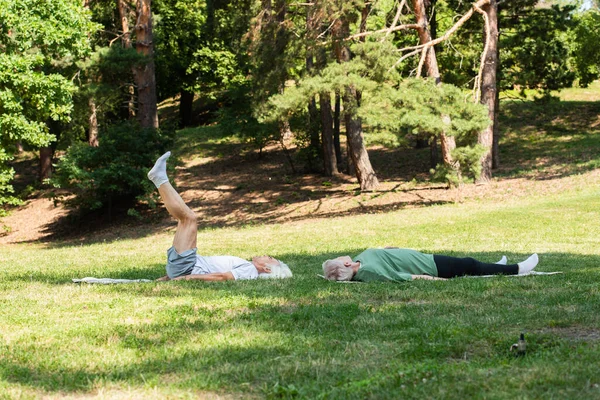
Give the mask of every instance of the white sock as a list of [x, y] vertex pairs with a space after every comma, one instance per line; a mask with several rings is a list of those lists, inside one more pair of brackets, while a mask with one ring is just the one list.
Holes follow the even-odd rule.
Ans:
[[495, 264], [503, 265], [507, 265], [507, 258], [504, 254], [501, 259], [497, 262]]
[[519, 275], [523, 275], [528, 273], [532, 271], [537, 265], [539, 261], [538, 255], [534, 253], [534, 254], [524, 261], [518, 263], [518, 273]]
[[148, 173], [148, 177], [154, 184], [157, 188], [161, 185], [169, 181], [167, 175], [166, 169], [168, 157], [169, 158], [172, 152], [168, 151], [159, 158], [158, 158], [153, 167]]

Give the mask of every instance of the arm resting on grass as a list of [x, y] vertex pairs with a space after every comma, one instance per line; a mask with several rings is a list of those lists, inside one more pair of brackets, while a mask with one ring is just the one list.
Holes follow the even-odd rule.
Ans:
[[412, 279], [415, 280], [415, 279], [434, 280], [446, 280], [446, 278], [435, 277], [427, 275], [412, 275]]
[[235, 278], [231, 272], [225, 272], [223, 273], [197, 274], [181, 276], [173, 279], [174, 280], [192, 280], [213, 281], [221, 281], [234, 280]]

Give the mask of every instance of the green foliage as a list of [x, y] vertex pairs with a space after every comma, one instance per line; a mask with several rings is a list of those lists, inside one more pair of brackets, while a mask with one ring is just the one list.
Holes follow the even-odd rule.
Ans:
[[145, 200], [153, 204], [153, 199], [151, 195], [155, 192], [153, 184], [146, 177], [147, 171], [158, 157], [163, 154], [172, 142], [172, 133], [149, 129], [143, 129], [134, 123], [125, 123], [112, 125], [100, 134], [99, 147], [92, 147], [82, 142], [74, 143], [59, 161], [52, 182], [55, 187], [69, 189], [75, 193], [75, 197], [64, 200], [65, 204], [85, 211], [99, 209], [116, 204], [131, 206], [137, 201]]
[[[498, 72], [498, 87], [504, 90], [513, 88], [522, 89], [535, 89], [548, 96], [549, 91], [571, 86], [576, 76], [573, 68], [571, 54], [571, 31], [576, 25], [573, 15], [575, 8], [574, 2], [559, 2], [562, 4], [540, 6], [538, 0], [514, 0], [499, 2], [498, 22], [500, 31], [499, 41], [500, 61]], [[483, 48], [482, 19], [476, 15], [469, 20], [453, 35], [451, 40], [435, 47], [443, 81], [462, 87], [472, 87], [472, 80], [478, 71]], [[458, 0], [436, 0], [437, 26], [438, 36], [449, 29], [456, 21], [456, 15], [463, 15], [471, 3]]]
[[577, 18], [578, 24], [575, 30], [573, 51], [575, 63], [579, 77], [579, 84], [584, 87], [600, 76], [600, 11], [594, 9], [581, 13]]
[[243, 49], [243, 36], [247, 33], [253, 8], [251, 0], [232, 1], [228, 0], [196, 0], [192, 1], [172, 0], [158, 0], [153, 3], [153, 10], [156, 15], [155, 29], [157, 80], [157, 87], [159, 98], [163, 99], [177, 94], [183, 90], [199, 92], [210, 97], [215, 97], [215, 92], [228, 88], [230, 84], [237, 84], [245, 74], [246, 55]]
[[237, 84], [243, 84], [245, 77], [240, 73], [239, 64], [236, 55], [229, 50], [221, 43], [214, 43], [209, 46], [202, 47], [193, 53], [194, 60], [189, 64], [187, 72], [196, 77], [195, 83], [192, 87], [193, 91], [207, 90], [210, 97], [215, 98], [215, 94], [210, 95], [216, 89], [220, 89]]
[[47, 125], [49, 121], [68, 121], [73, 107], [72, 98], [75, 88], [70, 76], [75, 70], [75, 62], [89, 54], [90, 50], [89, 37], [98, 27], [90, 21], [89, 13], [85, 11], [80, 3], [67, 0], [48, 0], [43, 2], [32, 0], [0, 0], [0, 204], [15, 203], [16, 199], [10, 196], [12, 189], [10, 183], [13, 173], [5, 164], [13, 158], [14, 144], [18, 141], [25, 142], [35, 147], [45, 146], [54, 139]]
[[548, 9], [535, 9], [521, 17], [518, 24], [507, 30], [501, 43], [502, 80], [504, 87], [516, 85], [522, 88], [537, 88], [547, 94], [549, 91], [571, 86], [575, 78], [575, 74], [569, 66], [569, 48], [567, 30], [573, 26], [571, 15], [574, 7], [562, 7], [554, 6]]
[[125, 49], [119, 43], [109, 47], [97, 47], [89, 57], [77, 63], [80, 69], [76, 78], [77, 89], [73, 94], [73, 106], [69, 123], [61, 126], [60, 135], [57, 139], [56, 149], [66, 149], [74, 142], [87, 140], [90, 119], [90, 98], [94, 101], [97, 125], [102, 126], [121, 121], [124, 115], [128, 117], [128, 105], [131, 95], [128, 90], [133, 82], [132, 68], [137, 65], [146, 62], [147, 58], [139, 53], [134, 49]]
[[253, 100], [249, 81], [244, 84], [241, 84], [229, 90], [227, 101], [220, 110], [218, 119], [221, 127], [225, 132], [231, 132], [236, 134], [244, 141], [260, 151], [269, 143], [278, 140], [280, 136], [277, 121], [260, 121], [253, 115], [252, 108]]

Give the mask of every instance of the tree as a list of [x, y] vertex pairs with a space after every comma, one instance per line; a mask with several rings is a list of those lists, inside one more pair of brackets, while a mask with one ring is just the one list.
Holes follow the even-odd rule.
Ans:
[[489, 119], [491, 123], [488, 127], [479, 133], [478, 138], [478, 143], [486, 149], [481, 160], [482, 172], [478, 180], [480, 182], [488, 182], [492, 177], [493, 156], [494, 142], [496, 143], [496, 157], [498, 161], [498, 138], [494, 139], [494, 134], [497, 121], [497, 87], [496, 76], [498, 61], [498, 8], [496, 0], [491, 0], [480, 9], [485, 21], [484, 30], [484, 48], [480, 70], [481, 82], [477, 82], [481, 85], [481, 104], [487, 106]]
[[[423, 45], [432, 41], [432, 36], [428, 28], [427, 17], [423, 0], [413, 0], [413, 6], [419, 39], [420, 44]], [[439, 136], [441, 147], [442, 159], [447, 168], [454, 169], [458, 168], [452, 154], [456, 146], [455, 138], [446, 134], [442, 131]], [[424, 48], [424, 53], [422, 56], [427, 71], [427, 75], [437, 84], [441, 83], [441, 80], [434, 46]], [[433, 141], [435, 147], [436, 140], [434, 136]]]
[[574, 32], [574, 41], [573, 52], [576, 69], [579, 79], [579, 84], [584, 87], [600, 76], [600, 12], [596, 9], [592, 9], [577, 15], [577, 20], [578, 24]]
[[5, 163], [13, 158], [16, 142], [21, 141], [35, 147], [44, 147], [55, 139], [48, 126], [48, 121], [68, 121], [73, 107], [72, 96], [75, 90], [75, 86], [70, 79], [75, 72], [74, 62], [87, 56], [91, 50], [89, 37], [98, 27], [90, 21], [90, 13], [83, 8], [83, 4], [65, 0], [50, 0], [42, 3], [34, 0], [0, 0], [0, 203], [13, 203], [17, 200], [9, 194], [13, 191], [10, 182], [14, 172]]
[[142, 128], [153, 128], [157, 129], [159, 127], [156, 90], [155, 71], [153, 56], [153, 46], [151, 0], [137, 0], [137, 7], [136, 12], [137, 18], [135, 27], [136, 35], [136, 49], [138, 53], [147, 57], [147, 62], [137, 67], [135, 71], [135, 78], [138, 94], [138, 119]]
[[[349, 153], [361, 190], [375, 190], [379, 184], [378, 180], [372, 166], [364, 143], [362, 125], [362, 121], [358, 114], [358, 108], [360, 105], [361, 93], [351, 79], [343, 88], [342, 96], [344, 107], [344, 116]], [[349, 35], [349, 21], [350, 15], [344, 13], [340, 21], [340, 26], [338, 40], [345, 40]], [[342, 43], [339, 50], [338, 59], [340, 63], [348, 63], [351, 59], [351, 54], [349, 46], [345, 43]]]
[[500, 47], [502, 88], [537, 89], [547, 97], [551, 91], [571, 86], [575, 78], [575, 74], [569, 65], [569, 51], [568, 36], [566, 32], [574, 26], [572, 15], [575, 6], [552, 6], [551, 8], [507, 9], [507, 16], [502, 18], [502, 33]]

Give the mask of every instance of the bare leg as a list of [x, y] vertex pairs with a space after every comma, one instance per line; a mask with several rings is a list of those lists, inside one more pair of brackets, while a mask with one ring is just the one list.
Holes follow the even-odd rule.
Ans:
[[178, 220], [178, 224], [175, 235], [173, 245], [176, 251], [180, 253], [196, 247], [197, 239], [197, 218], [195, 214], [185, 203], [181, 197], [172, 186], [169, 182], [165, 182], [158, 189], [160, 195], [170, 215]]
[[195, 214], [185, 203], [181, 197], [169, 182], [166, 173], [166, 164], [171, 152], [167, 152], [157, 160], [154, 166], [148, 174], [148, 178], [157, 186], [160, 195], [170, 215], [179, 220], [174, 239], [173, 246], [178, 253], [195, 248], [197, 241], [197, 218]]

